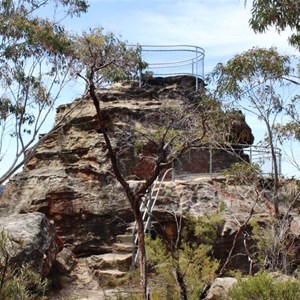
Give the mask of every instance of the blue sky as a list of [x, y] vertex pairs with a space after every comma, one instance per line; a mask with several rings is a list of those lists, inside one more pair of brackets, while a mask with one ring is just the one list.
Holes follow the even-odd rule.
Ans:
[[[88, 13], [83, 15], [79, 18], [64, 20], [64, 23], [69, 31], [79, 33], [90, 28], [103, 27], [105, 31], [120, 35], [131, 44], [137, 43], [155, 45], [183, 44], [200, 46], [205, 49], [205, 73], [209, 73], [218, 62], [225, 62], [233, 56], [254, 46], [267, 47], [276, 46], [283, 54], [300, 54], [288, 45], [287, 38], [290, 32], [282, 32], [280, 35], [271, 30], [263, 34], [255, 34], [249, 27], [248, 23], [250, 16], [250, 5], [244, 7], [244, 0], [115, 0], [91, 0]], [[68, 102], [81, 95], [81, 84], [74, 84], [65, 92], [57, 105]], [[264, 130], [263, 126], [252, 115], [246, 115], [247, 121], [253, 130], [256, 137], [256, 142], [263, 136]], [[48, 131], [53, 123], [55, 112], [54, 110], [51, 117], [44, 126], [43, 131]], [[288, 171], [289, 175], [293, 175], [293, 171]], [[247, 0], [249, 5], [252, 0]]]

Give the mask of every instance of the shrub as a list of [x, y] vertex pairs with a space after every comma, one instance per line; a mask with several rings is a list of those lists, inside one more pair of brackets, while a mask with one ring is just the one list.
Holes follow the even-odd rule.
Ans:
[[245, 185], [252, 184], [256, 181], [258, 180], [258, 176], [261, 172], [259, 167], [257, 164], [243, 163], [233, 163], [229, 168], [224, 170], [222, 175], [226, 177], [226, 181], [232, 183], [239, 185]]
[[297, 262], [297, 250], [299, 247], [299, 242], [297, 242], [296, 236], [291, 231], [289, 218], [271, 218], [265, 221], [263, 225], [260, 220], [255, 218], [251, 221], [252, 233], [252, 237], [255, 242], [257, 250], [256, 256], [257, 262], [261, 268], [268, 268], [269, 271], [278, 271], [285, 274], [291, 274], [295, 269]]
[[300, 284], [299, 280], [294, 280], [290, 279], [284, 280], [280, 277], [276, 278], [265, 272], [261, 272], [253, 276], [248, 277], [247, 279], [239, 278], [238, 283], [231, 288], [228, 293], [227, 298], [229, 300], [296, 300], [300, 299]]
[[177, 230], [180, 236], [176, 242], [169, 242], [158, 237], [154, 240], [146, 238], [148, 262], [155, 274], [154, 279], [151, 280], [155, 285], [153, 290], [159, 291], [160, 299], [181, 299], [183, 294], [190, 299], [198, 299], [204, 286], [209, 282], [214, 281], [215, 273], [219, 266], [219, 262], [212, 257], [212, 246], [217, 238], [217, 234], [223, 221], [219, 214], [213, 215], [205, 215], [197, 217], [187, 216], [184, 221], [184, 226], [181, 222], [177, 222]]
[[10, 237], [2, 231], [0, 234], [0, 299], [11, 300], [25, 300], [42, 299], [48, 283], [47, 280], [40, 278], [42, 277], [29, 266], [30, 265], [25, 264], [21, 266], [16, 266], [11, 263], [10, 259], [13, 255], [13, 243]]

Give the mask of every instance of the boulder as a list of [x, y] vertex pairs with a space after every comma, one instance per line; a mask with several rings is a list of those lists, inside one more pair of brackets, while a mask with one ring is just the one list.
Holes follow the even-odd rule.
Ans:
[[121, 272], [128, 271], [132, 263], [132, 254], [112, 253], [113, 254], [108, 253], [107, 254], [90, 256], [87, 260], [88, 264], [89, 265], [91, 269], [96, 270], [109, 270], [116, 269]]
[[237, 283], [237, 279], [232, 277], [225, 277], [223, 278], [216, 278], [212, 284], [205, 299], [206, 300], [225, 300], [228, 291], [233, 285]]
[[56, 258], [55, 265], [55, 271], [56, 271], [63, 274], [69, 274], [74, 267], [76, 258], [74, 254], [69, 249], [65, 248], [63, 248], [61, 252], [58, 253]]
[[31, 266], [44, 277], [48, 275], [56, 258], [56, 254], [60, 251], [59, 246], [56, 241], [56, 235], [54, 226], [50, 224], [44, 214], [36, 212], [32, 213], [11, 215], [0, 219], [0, 231], [4, 233], [8, 237], [8, 241], [6, 244], [10, 257], [10, 262], [19, 265], [27, 263]]

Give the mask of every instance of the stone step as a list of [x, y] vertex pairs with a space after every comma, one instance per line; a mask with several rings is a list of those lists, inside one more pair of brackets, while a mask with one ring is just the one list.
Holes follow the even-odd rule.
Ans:
[[132, 253], [133, 248], [133, 244], [131, 243], [115, 243], [112, 245], [113, 251], [113, 253]]
[[108, 275], [110, 275], [118, 277], [122, 276], [127, 274], [127, 272], [123, 272], [115, 269], [108, 269], [106, 270], [99, 270], [99, 274]]
[[129, 270], [132, 262], [132, 254], [130, 253], [109, 253], [105, 254], [99, 255], [94, 255], [87, 258], [87, 261], [90, 268], [95, 271], [96, 270], [105, 270], [116, 269], [122, 272], [125, 272]]
[[120, 271], [116, 269], [107, 269], [105, 270], [97, 270], [94, 272], [94, 276], [98, 279], [100, 283], [102, 283], [106, 285], [110, 282], [112, 282], [117, 279], [120, 278], [124, 277], [127, 273], [127, 272]]
[[127, 226], [125, 235], [132, 235], [133, 230], [135, 222], [130, 222], [132, 223], [127, 223]]
[[133, 241], [132, 233], [129, 234], [119, 235], [116, 236], [116, 242], [119, 243], [131, 244]]

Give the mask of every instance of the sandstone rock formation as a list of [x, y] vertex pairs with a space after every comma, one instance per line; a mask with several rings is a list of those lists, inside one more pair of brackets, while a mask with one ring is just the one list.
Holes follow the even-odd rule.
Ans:
[[[90, 99], [83, 98], [57, 108], [56, 124], [64, 119], [64, 126], [54, 133], [48, 136], [45, 141], [38, 149], [35, 155], [26, 165], [23, 172], [15, 176], [8, 184], [4, 192], [0, 206], [0, 215], [37, 211], [45, 213], [49, 219], [53, 220], [59, 235], [64, 241], [65, 245], [69, 248], [78, 256], [84, 256], [94, 254], [101, 254], [109, 251], [115, 236], [124, 232], [127, 223], [133, 221], [127, 201], [120, 186], [115, 182], [102, 136], [96, 133], [98, 126], [95, 116], [95, 111]], [[139, 88], [133, 83], [126, 85], [117, 85], [110, 89], [99, 90], [98, 94], [104, 114], [106, 127], [110, 134], [113, 145], [118, 153], [120, 164], [125, 174], [143, 178], [143, 174], [147, 173], [147, 164], [136, 155], [134, 147], [133, 132], [135, 122], [140, 121], [148, 113], [156, 110], [166, 101], [184, 101], [194, 92], [194, 78], [190, 77], [161, 79], [155, 78], [147, 82], [143, 88]], [[249, 126], [243, 122], [243, 131], [246, 127], [250, 141], [253, 137]]]
[[[82, 265], [90, 264], [88, 270], [96, 270], [98, 265], [107, 262], [101, 255], [113, 252], [113, 247], [118, 235], [123, 235], [133, 220], [129, 204], [120, 185], [115, 181], [104, 141], [101, 134], [96, 133], [99, 127], [95, 117], [96, 113], [90, 99], [84, 97], [58, 108], [55, 125], [59, 124], [63, 119], [63, 126], [48, 136], [25, 166], [23, 171], [12, 178], [6, 186], [0, 201], [0, 217], [15, 213], [42, 212], [54, 223], [57, 232], [67, 249], [73, 253]], [[191, 96], [194, 92], [194, 78], [189, 77], [157, 78], [149, 80], [141, 89], [132, 82], [126, 85], [118, 84], [109, 89], [102, 89], [98, 91], [106, 127], [110, 135], [113, 147], [117, 151], [120, 165], [132, 187], [139, 184], [138, 180], [144, 179], [151, 166], [138, 156], [135, 150], [134, 129], [136, 122], [141, 122], [148, 113], [158, 110], [165, 101], [187, 101], [185, 99], [200, 100]], [[217, 257], [223, 262], [231, 246], [234, 233], [239, 226], [238, 221], [246, 218], [256, 197], [251, 190], [244, 187], [240, 190], [234, 188], [224, 191], [222, 182], [213, 181], [208, 177], [193, 177], [180, 180], [175, 175], [175, 180], [164, 183], [154, 213], [155, 219], [167, 226], [175, 213], [189, 212], [196, 215], [219, 210], [221, 203], [225, 203], [224, 215], [226, 223], [215, 251]], [[241, 143], [253, 143], [253, 137], [251, 130], [242, 117], [235, 127], [235, 135], [240, 130]], [[183, 173], [197, 173], [200, 169], [194, 167], [198, 164], [207, 163], [207, 159], [201, 160], [202, 153], [198, 153], [190, 166], [183, 170]], [[224, 152], [220, 152], [218, 170], [229, 165], [232, 161]], [[249, 266], [246, 256], [236, 256], [235, 263], [246, 270]], [[244, 247], [242, 237], [238, 242], [236, 253]], [[256, 213], [264, 214], [266, 207], [261, 206], [256, 208]], [[145, 146], [145, 151], [152, 151]]]
[[0, 231], [4, 233], [8, 238], [9, 242], [7, 245], [10, 258], [10, 262], [17, 265], [28, 264], [31, 266], [44, 277], [48, 275], [56, 258], [56, 255], [61, 249], [58, 243], [54, 228], [48, 221], [44, 214], [36, 212], [34, 213], [11, 215], [6, 217], [1, 217], [0, 222]]

